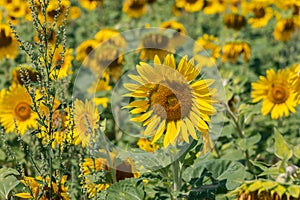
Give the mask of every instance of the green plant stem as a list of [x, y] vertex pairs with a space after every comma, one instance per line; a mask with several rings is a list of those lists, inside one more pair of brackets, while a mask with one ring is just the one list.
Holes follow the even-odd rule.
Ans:
[[[227, 103], [226, 105], [226, 110], [229, 115], [232, 119], [234, 124], [235, 129], [236, 129], [238, 134], [241, 139], [245, 139], [245, 134], [243, 128], [240, 124], [238, 118], [236, 116], [231, 110], [228, 105]], [[252, 169], [252, 164], [251, 164], [248, 150], [247, 149], [244, 151], [246, 163], [247, 168], [251, 171]]]
[[180, 166], [180, 162], [178, 159], [174, 161], [171, 166], [172, 167], [173, 181], [173, 193], [172, 191], [173, 195], [170, 197], [173, 197], [173, 199], [177, 199], [177, 196], [181, 188], [181, 177]]

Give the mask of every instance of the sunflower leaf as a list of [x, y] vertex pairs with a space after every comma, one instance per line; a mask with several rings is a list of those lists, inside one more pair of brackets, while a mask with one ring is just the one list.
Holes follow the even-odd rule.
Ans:
[[275, 137], [275, 153], [278, 158], [282, 159], [287, 161], [288, 160], [292, 157], [293, 153], [291, 149], [288, 146], [286, 142], [280, 132], [276, 129], [274, 129]]

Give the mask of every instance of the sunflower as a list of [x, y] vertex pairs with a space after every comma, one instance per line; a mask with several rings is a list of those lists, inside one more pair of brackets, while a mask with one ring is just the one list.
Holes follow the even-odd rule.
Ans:
[[[109, 81], [110, 79], [109, 74], [105, 73], [103, 73], [102, 75], [103, 79], [102, 77], [96, 84], [96, 82], [92, 83], [91, 87], [88, 90], [88, 91], [90, 94], [94, 94], [98, 92], [104, 91], [108, 91], [111, 90], [112, 87], [109, 85]], [[96, 106], [101, 105], [105, 108], [107, 107], [109, 100], [109, 98], [105, 97], [94, 97], [93, 100], [93, 102]]]
[[80, 100], [76, 99], [74, 103], [74, 118], [75, 128], [78, 133], [79, 137], [82, 142], [82, 146], [89, 146], [95, 133], [95, 129], [99, 127], [97, 123], [98, 122], [100, 118], [99, 117], [98, 111], [90, 101], [86, 100], [83, 102]]
[[273, 33], [275, 39], [281, 41], [286, 41], [290, 40], [292, 36], [295, 32], [297, 27], [296, 28], [296, 23], [294, 18], [288, 18], [286, 19], [280, 19], [276, 24], [275, 29]]
[[[48, 32], [46, 33], [47, 35], [47, 39], [48, 45], [50, 45], [54, 47], [56, 43], [57, 39], [56, 31], [53, 29], [49, 29], [45, 32]], [[43, 30], [39, 30], [41, 31], [37, 31], [34, 37], [34, 41], [40, 44], [44, 43], [43, 42], [42, 40], [41, 42], [38, 36]]]
[[37, 128], [37, 124], [36, 120], [37, 118], [37, 114], [31, 110], [32, 103], [31, 96], [27, 92], [25, 88], [20, 85], [12, 85], [7, 92], [4, 88], [1, 92], [0, 101], [0, 123], [5, 129], [7, 133], [15, 131], [15, 124], [18, 128], [18, 130], [22, 135], [27, 130], [31, 128]]
[[24, 186], [28, 188], [29, 192], [17, 193], [15, 196], [26, 199], [33, 199], [48, 200], [50, 195], [50, 188], [52, 188], [51, 192], [53, 196], [57, 197], [57, 199], [65, 200], [69, 200], [70, 199], [68, 195], [68, 188], [66, 185], [67, 177], [66, 175], [62, 177], [61, 178], [59, 182], [54, 179], [52, 179], [52, 187], [50, 187], [50, 179], [48, 175], [45, 179], [40, 176], [34, 177], [36, 178], [30, 177], [26, 177], [26, 175], [22, 181], [21, 179], [21, 182]]
[[[112, 173], [108, 173], [113, 169], [116, 170], [116, 181], [124, 180], [126, 178], [137, 178], [141, 175], [136, 171], [135, 163], [129, 158], [119, 161], [115, 152], [109, 153], [109, 158], [85, 158], [83, 163], [81, 165], [83, 173], [84, 179], [84, 183], [82, 187], [88, 190], [89, 198], [91, 198], [95, 196], [97, 192], [101, 190], [105, 190], [112, 184], [113, 179], [110, 177]], [[97, 175], [97, 180], [92, 180], [90, 175]], [[110, 159], [110, 161], [107, 160]]]
[[242, 4], [243, 14], [253, 13], [253, 16], [248, 19], [248, 21], [252, 28], [258, 28], [265, 27], [268, 23], [270, 19], [271, 19], [273, 15], [273, 11], [271, 7], [269, 7], [270, 2], [258, 0], [255, 0], [250, 2], [243, 1]]
[[253, 102], [257, 102], [263, 99], [262, 107], [261, 111], [263, 115], [268, 115], [266, 114], [271, 113], [271, 119], [277, 119], [281, 117], [289, 115], [289, 111], [294, 113], [297, 103], [295, 98], [295, 94], [292, 89], [289, 83], [289, 78], [291, 73], [289, 69], [279, 70], [276, 74], [272, 68], [266, 72], [266, 77], [260, 76], [260, 80], [252, 84], [252, 91], [251, 95], [253, 99]]
[[[89, 54], [97, 47], [98, 43], [96, 40], [87, 40], [83, 42], [77, 47], [76, 52], [76, 60], [82, 62], [87, 58], [91, 56]], [[88, 65], [89, 63], [90, 62], [85, 63]]]
[[144, 138], [139, 138], [138, 142], [137, 143], [138, 147], [142, 150], [149, 152], [155, 152], [159, 147], [159, 145], [153, 144], [151, 144], [151, 141]]
[[170, 38], [160, 33], [151, 33], [153, 34], [146, 35], [141, 41], [138, 48], [137, 47], [137, 52], [140, 52], [140, 59], [145, 60], [153, 60], [155, 55], [156, 55], [161, 59], [167, 55], [169, 53], [175, 53], [175, 50], [173, 45], [171, 42]]
[[[65, 51], [65, 53], [62, 45], [59, 45], [55, 50], [52, 60], [53, 61], [53, 65], [51, 70], [51, 74], [52, 78], [58, 77], [56, 78], [60, 79], [63, 78], [70, 74], [72, 74], [72, 68], [71, 70], [72, 65], [72, 61], [74, 57], [73, 58], [72, 53], [73, 49], [66, 48]], [[63, 51], [64, 53], [64, 58], [61, 54]]]
[[223, 62], [227, 62], [228, 60], [231, 62], [237, 62], [239, 55], [244, 54], [244, 60], [246, 63], [249, 59], [251, 54], [251, 49], [248, 43], [244, 42], [240, 42], [234, 41], [236, 42], [228, 42], [223, 46], [222, 51], [222, 58], [221, 58]]
[[133, 108], [130, 113], [140, 115], [131, 119], [133, 122], [142, 122], [146, 128], [143, 134], [148, 137], [152, 135], [152, 145], [164, 134], [163, 145], [165, 148], [170, 144], [174, 145], [183, 141], [189, 144], [189, 136], [196, 140], [198, 139], [196, 129], [209, 137], [209, 134], [206, 134], [209, 128], [210, 116], [216, 112], [212, 104], [217, 101], [213, 99], [216, 93], [216, 89], [210, 89], [209, 86], [213, 84], [214, 80], [210, 79], [204, 80], [195, 80], [201, 71], [199, 66], [194, 67], [193, 60], [188, 61], [186, 57], [182, 58], [177, 68], [174, 55], [166, 55], [163, 65], [157, 55], [154, 59], [154, 67], [142, 62], [136, 66], [139, 75], [130, 75], [128, 76], [139, 84], [124, 84], [124, 87], [132, 92], [125, 95], [130, 97], [141, 98], [132, 102], [123, 108]]
[[165, 21], [167, 22], [162, 22], [160, 26], [162, 28], [168, 29], [172, 29], [176, 31], [177, 32], [174, 32], [170, 40], [172, 44], [173, 42], [174, 46], [179, 46], [185, 42], [185, 38], [184, 35], [186, 35], [186, 30], [183, 25], [183, 24], [180, 23], [175, 21]]
[[184, 11], [191, 12], [195, 12], [199, 11], [203, 8], [204, 4], [204, 0], [176, 0], [176, 7], [178, 8], [182, 8], [186, 10]]
[[12, 73], [12, 80], [13, 84], [19, 84], [23, 86], [24, 84], [24, 82], [37, 83], [40, 79], [41, 81], [41, 74], [36, 70], [28, 65], [23, 65], [14, 69]]
[[105, 73], [109, 74], [112, 78], [112, 80], [116, 82], [122, 74], [122, 66], [124, 62], [124, 59], [120, 50], [120, 48], [111, 45], [107, 46], [103, 45], [105, 46], [100, 45], [99, 48], [96, 49], [94, 53], [94, 58], [93, 58], [90, 66], [94, 73], [98, 75], [99, 74]]
[[286, 199], [295, 200], [300, 198], [300, 189], [299, 185], [279, 183], [280, 182], [269, 180], [265, 180], [261, 180], [247, 181], [239, 187], [233, 191], [230, 192], [229, 195], [236, 196], [238, 200], [271, 200], [275, 199], [282, 200]]
[[122, 35], [117, 31], [113, 29], [110, 29], [106, 28], [108, 29], [103, 29], [97, 32], [95, 36], [96, 41], [100, 42], [98, 43], [103, 43], [103, 41], [105, 45], [112, 45], [118, 47], [124, 48], [126, 44], [126, 41]]
[[300, 64], [299, 64], [292, 66], [292, 74], [290, 78], [290, 82], [295, 93], [299, 104], [300, 102]]
[[[47, 19], [50, 23], [57, 21], [58, 24], [61, 24], [65, 18], [66, 14], [68, 10], [71, 6], [71, 4], [69, 0], [59, 1], [61, 2], [54, 0], [50, 0], [49, 3], [49, 4], [46, 9]], [[44, 17], [42, 13], [40, 13], [40, 14], [40, 19], [43, 23]], [[55, 19], [56, 17], [56, 21]]]
[[61, 104], [59, 100], [55, 99], [54, 101], [54, 105], [52, 111], [52, 121], [50, 121], [50, 113], [51, 113], [48, 107], [43, 104], [40, 106], [39, 111], [40, 114], [45, 117], [45, 121], [47, 122], [47, 126], [50, 127], [50, 124], [54, 131], [50, 134], [48, 130], [44, 127], [41, 127], [41, 132], [37, 134], [37, 137], [42, 139], [43, 143], [43, 144], [48, 145], [51, 141], [52, 148], [56, 148], [59, 144], [62, 150], [64, 142], [67, 141], [67, 136], [64, 131], [66, 130], [65, 121], [66, 121], [67, 109], [63, 110], [58, 108]]
[[17, 18], [21, 18], [25, 16], [26, 14], [27, 5], [25, 1], [21, 0], [13, 0], [12, 3], [8, 4], [6, 7], [6, 8], [8, 12], [9, 16], [13, 17], [17, 19]]
[[79, 4], [84, 8], [90, 10], [94, 10], [98, 7], [102, 7], [103, 5], [103, 0], [79, 0]]
[[2, 60], [4, 58], [14, 59], [15, 57], [18, 53], [18, 43], [16, 39], [14, 37], [8, 24], [0, 24], [0, 60]]
[[206, 14], [212, 14], [221, 13], [225, 11], [226, 10], [226, 6], [225, 1], [221, 0], [208, 0], [210, 1], [206, 1], [204, 6], [203, 11]]
[[129, 16], [135, 18], [139, 18], [146, 13], [146, 0], [126, 0], [123, 4], [123, 12], [124, 12]]
[[[194, 45], [194, 57], [197, 62], [203, 66], [210, 67], [216, 64], [217, 60], [220, 56], [220, 53], [221, 47], [216, 44], [217, 41], [218, 43], [218, 38], [212, 35], [204, 34], [203, 37], [199, 37]], [[211, 53], [210, 57], [207, 56], [207, 54], [205, 54], [208, 50], [209, 53]], [[203, 53], [206, 55], [202, 55]]]
[[237, 30], [239, 30], [246, 25], [246, 20], [244, 16], [242, 15], [237, 14], [233, 13], [229, 14], [224, 15], [224, 25], [225, 23], [226, 27], [231, 28]]

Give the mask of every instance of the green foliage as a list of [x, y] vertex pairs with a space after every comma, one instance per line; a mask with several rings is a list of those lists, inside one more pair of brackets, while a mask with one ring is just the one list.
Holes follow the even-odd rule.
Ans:
[[10, 168], [1, 168], [0, 171], [0, 198], [3, 199], [9, 199], [9, 193], [18, 185], [20, 181], [15, 177], [19, 175], [20, 175], [18, 171], [14, 169]]

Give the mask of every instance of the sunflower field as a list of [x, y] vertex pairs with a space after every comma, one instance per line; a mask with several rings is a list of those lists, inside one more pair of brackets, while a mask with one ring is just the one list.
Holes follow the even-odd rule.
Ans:
[[300, 133], [299, 129], [300, 105], [300, 0], [0, 0], [0, 200], [10, 199], [57, 200], [87, 199], [130, 200], [211, 200], [293, 200], [300, 199]]

